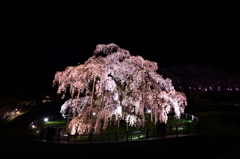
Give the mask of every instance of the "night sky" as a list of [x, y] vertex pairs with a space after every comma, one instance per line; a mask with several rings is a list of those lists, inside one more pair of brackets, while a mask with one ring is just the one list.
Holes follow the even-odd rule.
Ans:
[[52, 83], [55, 71], [61, 71], [65, 68], [70, 65], [74, 66], [85, 61], [92, 55], [97, 44], [107, 44], [112, 42], [118, 45], [122, 48], [129, 50], [132, 55], [141, 55], [143, 58], [157, 62], [160, 68], [176, 65], [183, 65], [195, 63], [212, 65], [218, 67], [222, 67], [235, 72], [240, 72], [239, 60], [238, 56], [239, 52], [239, 48], [237, 44], [239, 36], [237, 28], [239, 28], [236, 4], [204, 3], [151, 3], [150, 1], [134, 3], [114, 1], [96, 1], [88, 0], [79, 2], [65, 1], [35, 1], [31, 3], [23, 2], [5, 2], [0, 5], [1, 13], [0, 21], [1, 23], [1, 32], [0, 37], [1, 47], [1, 64], [3, 85], [1, 90], [7, 92], [15, 86], [21, 84], [23, 89], [29, 85], [38, 85], [40, 86], [32, 88], [47, 87], [40, 92], [47, 92]]

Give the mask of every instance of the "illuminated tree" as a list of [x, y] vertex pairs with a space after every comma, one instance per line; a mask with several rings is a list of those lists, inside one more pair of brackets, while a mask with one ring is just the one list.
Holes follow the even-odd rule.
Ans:
[[68, 89], [72, 97], [63, 104], [60, 112], [65, 115], [69, 109], [74, 114], [72, 119], [68, 126], [68, 131], [73, 134], [77, 133], [81, 134], [93, 132], [95, 133], [99, 133], [101, 129], [106, 129], [109, 123], [113, 121], [119, 126], [119, 120], [125, 120], [127, 125], [139, 127], [144, 125], [146, 120], [145, 117], [147, 111], [151, 112], [151, 120], [156, 123], [158, 121], [166, 123], [168, 119], [167, 114], [171, 111], [175, 112], [175, 117], [179, 118], [184, 109], [187, 104], [185, 95], [183, 93], [175, 91], [170, 78], [165, 79], [155, 71], [159, 68], [158, 67], [156, 62], [145, 60], [140, 56], [131, 56], [127, 50], [121, 48], [115, 44], [111, 43], [112, 44], [105, 45], [101, 44], [97, 45], [93, 56], [91, 57], [83, 64], [67, 67], [63, 72], [56, 72], [53, 84], [59, 83], [57, 94], [63, 93], [63, 99]]

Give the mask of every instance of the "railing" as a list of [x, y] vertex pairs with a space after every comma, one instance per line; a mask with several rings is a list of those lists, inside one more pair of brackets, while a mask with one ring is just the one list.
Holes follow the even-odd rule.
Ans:
[[[180, 125], [167, 125], [164, 129], [160, 127], [157, 127], [153, 129], [145, 129], [141, 128], [138, 129], [131, 127], [128, 130], [130, 131], [125, 131], [118, 129], [115, 131], [102, 131], [98, 134], [91, 134], [93, 133], [87, 134], [67, 134], [66, 129], [67, 118], [60, 116], [53, 116], [49, 118], [47, 122], [45, 118], [37, 120], [33, 122], [29, 125], [28, 129], [30, 133], [30, 138], [34, 138], [35, 140], [43, 142], [70, 143], [81, 143], [86, 142], [84, 143], [102, 142], [106, 143], [115, 142], [126, 142], [142, 140], [156, 140], [160, 138], [172, 136], [170, 137], [177, 137], [181, 135], [187, 135], [191, 134], [202, 135], [240, 135], [240, 125], [235, 123], [227, 125], [218, 123], [214, 124], [205, 122], [200, 122], [190, 123], [190, 122]], [[55, 120], [61, 120], [62, 124], [60, 125], [56, 124], [55, 127], [49, 127], [50, 123]]]
[[[120, 141], [124, 142], [135, 141], [144, 139], [145, 140], [155, 140], [166, 136], [177, 137], [181, 134], [196, 134], [197, 132], [192, 124], [188, 123], [181, 125], [166, 126], [165, 128], [157, 127], [153, 129], [146, 129], [140, 128], [136, 130], [136, 129], [130, 127], [128, 131], [122, 131], [118, 130], [109, 132], [107, 131], [103, 131], [99, 134], [77, 134], [71, 135], [73, 134], [67, 134], [66, 129], [66, 125], [67, 118], [60, 116], [55, 116], [48, 118], [43, 118], [35, 121], [30, 124], [28, 129], [30, 133], [30, 138], [33, 138], [38, 141], [44, 142], [48, 142], [53, 143], [51, 142], [64, 143], [71, 143], [86, 142], [90, 143], [95, 142], [104, 142], [106, 143]], [[66, 124], [61, 127], [57, 124], [53, 127], [49, 127], [51, 121], [55, 120], [61, 120]]]

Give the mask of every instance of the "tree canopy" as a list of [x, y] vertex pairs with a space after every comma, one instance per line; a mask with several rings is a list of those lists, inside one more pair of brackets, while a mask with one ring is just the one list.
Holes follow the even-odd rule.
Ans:
[[65, 115], [69, 110], [74, 114], [72, 119], [68, 126], [68, 131], [73, 134], [77, 133], [81, 134], [93, 132], [95, 133], [99, 133], [101, 129], [106, 129], [111, 121], [125, 120], [129, 126], [143, 127], [146, 121], [145, 116], [147, 112], [151, 113], [151, 120], [155, 122], [159, 121], [165, 123], [167, 122], [168, 118], [167, 113], [174, 112], [176, 118], [180, 118], [181, 113], [184, 113], [185, 106], [187, 105], [185, 94], [177, 91], [173, 87], [171, 79], [167, 78], [165, 79], [155, 71], [158, 69], [157, 63], [152, 61], [146, 60], [139, 56], [132, 56], [129, 51], [121, 48], [117, 45], [113, 43], [107, 45], [101, 44], [97, 45], [93, 56], [83, 63], [76, 66], [69, 66], [63, 71], [56, 72], [53, 82], [54, 86], [58, 82], [58, 94], [62, 94], [62, 98], [64, 98], [67, 91], [70, 93], [72, 98], [67, 100], [62, 106], [60, 112]]

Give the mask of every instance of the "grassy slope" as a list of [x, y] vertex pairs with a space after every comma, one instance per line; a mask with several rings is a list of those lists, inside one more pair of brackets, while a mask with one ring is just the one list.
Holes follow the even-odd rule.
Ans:
[[[17, 156], [21, 155], [30, 156], [34, 154], [39, 157], [78, 157], [85, 158], [92, 157], [119, 158], [126, 157], [138, 157], [142, 158], [149, 157], [154, 157], [155, 155], [170, 157], [191, 156], [195, 158], [202, 158], [207, 156], [209, 158], [217, 158], [221, 156], [231, 155], [233, 156], [237, 154], [230, 152], [239, 146], [239, 137], [233, 136], [207, 136], [209, 135], [181, 138], [176, 138], [164, 140], [143, 142], [110, 144], [92, 145], [63, 145], [44, 143], [40, 143], [30, 142], [26, 139], [27, 135], [27, 126], [33, 121], [51, 114], [58, 114], [60, 109], [60, 104], [53, 105], [47, 104], [40, 107], [36, 107], [30, 111], [0, 126], [0, 136], [1, 134], [0, 142], [2, 147], [1, 152], [9, 156]], [[212, 119], [208, 122], [216, 123], [221, 119], [214, 118], [217, 116], [207, 115], [207, 117], [203, 117], [206, 112], [202, 112], [197, 114], [202, 116], [201, 121]]]

